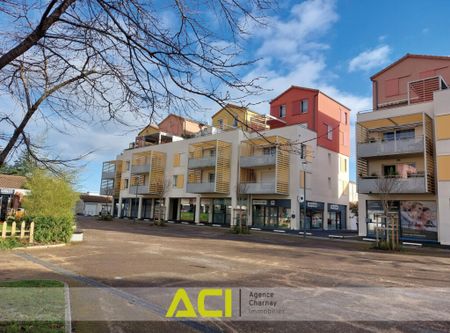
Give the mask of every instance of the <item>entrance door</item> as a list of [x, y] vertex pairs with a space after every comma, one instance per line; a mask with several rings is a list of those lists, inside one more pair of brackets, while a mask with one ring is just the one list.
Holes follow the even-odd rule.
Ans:
[[170, 219], [175, 220], [179, 219], [178, 218], [178, 213], [179, 199], [170, 199], [170, 206], [171, 204], [170, 211]]
[[266, 206], [266, 226], [271, 227], [276, 227], [278, 222], [278, 207]]

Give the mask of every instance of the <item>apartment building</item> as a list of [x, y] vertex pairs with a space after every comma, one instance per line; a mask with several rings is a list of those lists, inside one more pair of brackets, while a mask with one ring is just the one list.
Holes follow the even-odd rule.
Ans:
[[[102, 178], [102, 184], [106, 179], [110, 187], [120, 185], [116, 215], [130, 218], [151, 219], [161, 215], [167, 220], [228, 226], [233, 225], [241, 218], [254, 228], [284, 231], [303, 229], [304, 204], [302, 197], [306, 191], [306, 228], [322, 230], [348, 229], [348, 155], [339, 152], [339, 145], [328, 148], [329, 142], [321, 143], [320, 136], [315, 130], [294, 121], [269, 129], [269, 121], [278, 121], [274, 115], [263, 116], [246, 108], [228, 106], [213, 115], [212, 123], [223, 128], [209, 127], [201, 129], [193, 138], [184, 139], [174, 135], [168, 141], [156, 141], [152, 144], [132, 145], [116, 158], [114, 180]], [[323, 134], [328, 141], [339, 140], [339, 130], [345, 126], [345, 117], [339, 117], [339, 123], [330, 123], [332, 130]], [[343, 110], [350, 111], [335, 101], [323, 106], [320, 112], [334, 114], [333, 118]], [[303, 160], [299, 154], [300, 142], [306, 142], [308, 155]], [[160, 138], [159, 127], [152, 126], [151, 135]], [[233, 123], [235, 115], [239, 120]], [[170, 133], [164, 132], [166, 138]]]
[[384, 220], [382, 202], [389, 202], [390, 217], [398, 220], [401, 239], [446, 244], [450, 244], [450, 151], [450, 91], [447, 84], [450, 80], [450, 57], [418, 55], [408, 54], [371, 77], [373, 88], [373, 111], [358, 113], [356, 130], [357, 148], [357, 164], [359, 204], [359, 231], [361, 236], [374, 236], [375, 226], [381, 226]]

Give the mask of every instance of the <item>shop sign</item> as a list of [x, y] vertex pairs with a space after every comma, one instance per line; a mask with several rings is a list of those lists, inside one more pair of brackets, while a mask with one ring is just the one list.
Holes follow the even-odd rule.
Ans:
[[329, 210], [338, 211], [339, 211], [339, 205], [335, 204], [329, 204]]
[[270, 203], [271, 206], [275, 206], [276, 202], [275, 200], [271, 200]]
[[253, 200], [253, 204], [256, 205], [267, 205], [267, 200]]

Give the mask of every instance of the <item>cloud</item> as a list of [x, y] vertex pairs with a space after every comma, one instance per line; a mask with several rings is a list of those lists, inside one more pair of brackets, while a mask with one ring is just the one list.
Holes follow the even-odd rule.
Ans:
[[382, 45], [372, 49], [370, 49], [362, 52], [352, 59], [350, 60], [348, 68], [349, 72], [353, 72], [359, 70], [367, 71], [382, 65], [386, 64], [389, 60], [389, 56], [391, 52], [391, 48], [387, 45]]

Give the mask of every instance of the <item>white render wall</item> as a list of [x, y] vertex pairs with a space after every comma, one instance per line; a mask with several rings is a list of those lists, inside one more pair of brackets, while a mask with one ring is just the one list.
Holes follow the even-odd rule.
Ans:
[[[171, 187], [166, 196], [166, 216], [169, 216], [169, 198], [196, 198], [198, 204], [200, 198], [231, 198], [231, 207], [237, 207], [238, 163], [240, 152], [240, 143], [251, 138], [261, 137], [256, 133], [244, 133], [239, 129], [231, 130], [212, 135], [152, 146], [126, 150], [116, 158], [127, 161], [131, 161], [132, 155], [140, 152], [153, 150], [166, 153], [166, 168], [165, 177], [172, 180], [173, 175], [184, 174], [184, 188], [177, 188]], [[311, 147], [313, 154], [311, 162], [307, 164], [307, 193], [306, 200], [311, 201], [325, 202], [323, 225], [327, 229], [327, 203], [347, 205], [347, 224], [349, 215], [348, 209], [349, 199], [348, 192], [344, 193], [339, 182], [344, 181], [348, 184], [349, 176], [349, 158], [316, 145], [316, 133], [300, 125], [293, 125], [265, 131], [263, 135], [267, 137], [277, 135], [298, 143], [305, 141]], [[197, 194], [185, 192], [188, 175], [187, 168], [189, 145], [194, 143], [213, 140], [220, 140], [232, 143], [231, 174], [229, 194]], [[299, 155], [292, 153], [290, 159], [289, 196], [277, 195], [251, 195], [249, 199], [286, 199], [291, 200], [291, 214], [295, 214], [295, 219], [291, 219], [291, 227], [299, 230], [300, 222], [300, 215], [298, 197], [303, 194], [303, 190], [300, 186], [300, 172], [304, 167]], [[129, 189], [120, 190], [119, 204], [125, 198], [136, 198], [135, 193], [129, 193]], [[347, 172], [341, 172], [339, 168], [339, 160], [341, 156], [347, 158]], [[176, 153], [181, 153], [181, 162], [179, 167], [173, 167], [173, 158]], [[122, 174], [122, 182], [125, 178], [130, 179], [130, 172], [125, 170]], [[145, 197], [138, 194], [137, 198]], [[328, 180], [329, 176], [331, 180], [329, 185]], [[299, 149], [299, 144], [294, 146]]]

